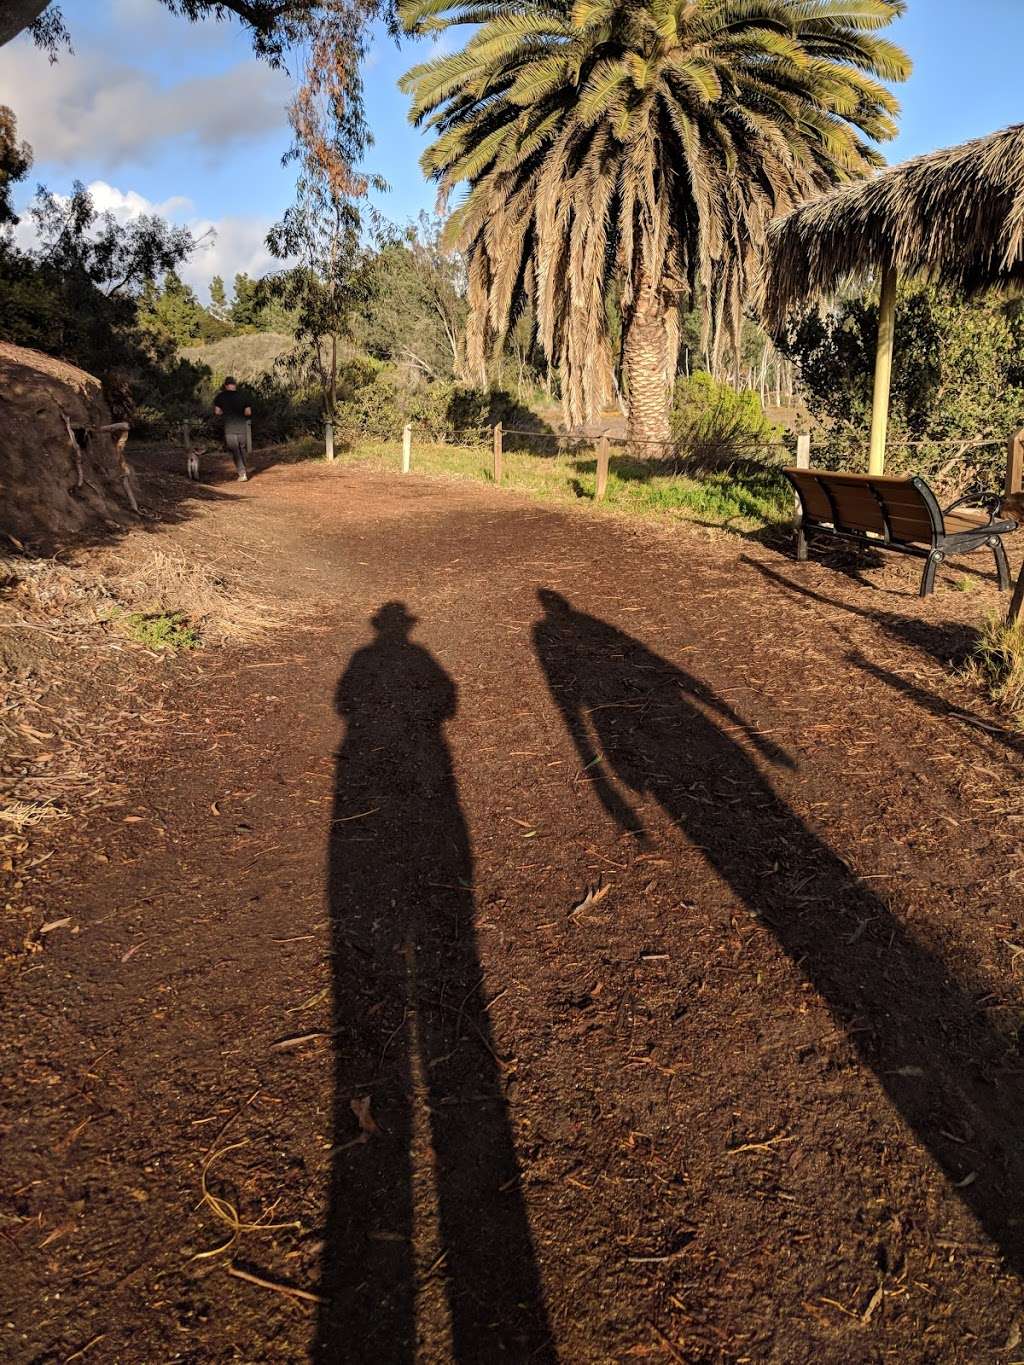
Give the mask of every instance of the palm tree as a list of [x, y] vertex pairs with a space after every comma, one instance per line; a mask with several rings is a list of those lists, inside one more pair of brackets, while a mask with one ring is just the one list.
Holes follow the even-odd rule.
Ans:
[[681, 304], [700, 303], [707, 342], [716, 355], [726, 337], [736, 344], [744, 304], [768, 220], [821, 190], [864, 175], [883, 163], [874, 143], [894, 136], [899, 105], [883, 83], [906, 78], [910, 61], [879, 32], [905, 11], [905, 0], [574, 0], [400, 0], [400, 15], [408, 31], [423, 35], [461, 24], [479, 25], [462, 49], [413, 67], [400, 83], [412, 99], [411, 119], [438, 131], [421, 164], [439, 186], [442, 203], [461, 185], [467, 189], [451, 220], [450, 240], [467, 253], [471, 312], [468, 360], [478, 373], [529, 301], [534, 307], [540, 342], [560, 371], [567, 420], [575, 425], [593, 415], [611, 396], [613, 367], [608, 341], [607, 302], [617, 295], [622, 317], [622, 355], [633, 440], [663, 440], [668, 434], [668, 404], [678, 351], [676, 317]]

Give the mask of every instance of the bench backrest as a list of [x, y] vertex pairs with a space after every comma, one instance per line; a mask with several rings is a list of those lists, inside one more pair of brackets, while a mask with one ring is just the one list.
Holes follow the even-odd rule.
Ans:
[[787, 468], [784, 472], [798, 493], [806, 520], [860, 533], [870, 532], [897, 541], [911, 543], [930, 543], [943, 533], [943, 517], [935, 498], [924, 481], [915, 477], [887, 477], [809, 469]]

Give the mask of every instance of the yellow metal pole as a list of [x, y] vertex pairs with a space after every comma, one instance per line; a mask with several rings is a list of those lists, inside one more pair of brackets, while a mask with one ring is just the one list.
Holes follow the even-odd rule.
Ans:
[[884, 474], [893, 357], [897, 285], [897, 272], [894, 266], [887, 266], [882, 277], [879, 312], [879, 318], [868, 473], [878, 475]]

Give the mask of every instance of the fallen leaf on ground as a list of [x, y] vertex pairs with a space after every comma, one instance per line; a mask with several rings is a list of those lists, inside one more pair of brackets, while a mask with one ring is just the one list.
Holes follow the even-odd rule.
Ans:
[[879, 1305], [882, 1301], [884, 1294], [884, 1289], [883, 1285], [879, 1284], [872, 1296], [862, 1315], [862, 1321], [865, 1325], [869, 1324], [872, 1316]]
[[571, 919], [584, 910], [595, 906], [605, 898], [611, 889], [611, 883], [602, 886], [589, 888], [584, 899], [572, 908], [569, 917]]
[[49, 922], [42, 925], [39, 930], [39, 935], [45, 935], [57, 929], [65, 927], [72, 923], [71, 917], [66, 917]]
[[311, 1042], [332, 1036], [328, 1031], [319, 1030], [276, 1040], [271, 1045], [271, 1050], [278, 1051], [287, 1051]]

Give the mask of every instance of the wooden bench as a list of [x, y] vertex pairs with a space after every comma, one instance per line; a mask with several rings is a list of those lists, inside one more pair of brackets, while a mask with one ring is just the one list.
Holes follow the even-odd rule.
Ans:
[[988, 548], [993, 551], [1001, 591], [1009, 588], [1009, 571], [1002, 537], [1018, 529], [1018, 521], [998, 517], [1001, 495], [981, 490], [969, 493], [943, 511], [926, 481], [919, 477], [887, 477], [792, 467], [782, 471], [796, 490], [801, 512], [797, 535], [797, 559], [807, 560], [807, 535], [819, 534], [926, 559], [920, 590], [922, 598], [933, 592], [936, 569], [946, 558]]

